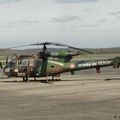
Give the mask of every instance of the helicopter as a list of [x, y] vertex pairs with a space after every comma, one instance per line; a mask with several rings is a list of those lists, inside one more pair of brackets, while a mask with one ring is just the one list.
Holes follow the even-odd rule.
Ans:
[[[73, 76], [75, 71], [89, 69], [95, 68], [97, 73], [100, 73], [100, 69], [101, 67], [112, 66], [115, 68], [119, 68], [120, 62], [120, 57], [110, 58], [111, 59], [91, 60], [73, 60], [73, 57], [80, 55], [82, 53], [79, 51], [85, 52], [89, 54], [93, 54], [93, 52], [86, 50], [74, 47], [64, 44], [53, 42], [43, 42], [41, 43], [29, 44], [27, 45], [19, 46], [8, 48], [9, 49], [18, 47], [29, 46], [43, 46], [42, 50], [36, 54], [26, 55], [22, 55], [18, 56], [10, 61], [6, 60], [6, 64], [3, 69], [4, 74], [8, 76], [9, 77], [19, 77], [23, 78], [23, 81], [25, 81], [29, 82], [29, 78], [32, 77], [35, 79], [41, 77], [46, 77], [47, 82], [48, 81], [48, 77], [51, 76], [53, 81], [55, 76], [60, 76], [61, 73], [70, 72]], [[76, 50], [76, 52], [60, 52], [54, 53], [49, 51], [47, 47], [49, 45], [53, 45], [61, 47], [68, 47], [68, 48]]]

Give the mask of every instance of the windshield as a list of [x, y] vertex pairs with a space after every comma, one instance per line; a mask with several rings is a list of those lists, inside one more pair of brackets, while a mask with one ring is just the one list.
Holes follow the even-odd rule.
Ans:
[[18, 65], [27, 66], [28, 64], [28, 59], [26, 58], [22, 58], [24, 59], [20, 59], [18, 62]]

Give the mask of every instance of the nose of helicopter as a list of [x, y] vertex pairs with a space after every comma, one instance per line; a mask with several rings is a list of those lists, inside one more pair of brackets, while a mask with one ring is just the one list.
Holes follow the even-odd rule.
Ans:
[[3, 69], [0, 69], [0, 77], [2, 75], [3, 71]]
[[0, 79], [3, 79], [7, 77], [6, 73], [5, 75], [3, 69], [0, 69]]

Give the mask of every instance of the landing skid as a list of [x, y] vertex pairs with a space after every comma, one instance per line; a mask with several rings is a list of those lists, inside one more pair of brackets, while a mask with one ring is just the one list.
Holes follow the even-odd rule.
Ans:
[[29, 82], [29, 75], [25, 75], [27, 76], [23, 76], [23, 82]]
[[60, 77], [52, 76], [51, 80], [49, 76], [48, 75], [45, 79], [39, 80], [38, 81], [35, 77], [34, 80], [30, 80], [29, 77], [29, 75], [21, 77], [23, 78], [23, 82], [24, 82], [37, 81], [35, 82], [40, 81], [42, 81], [40, 82], [44, 81], [44, 83], [48, 83], [56, 81], [61, 81], [61, 78]]
[[60, 81], [61, 79], [59, 75], [59, 77], [57, 76], [52, 76], [51, 80], [48, 75], [46, 78], [46, 83], [57, 81]]

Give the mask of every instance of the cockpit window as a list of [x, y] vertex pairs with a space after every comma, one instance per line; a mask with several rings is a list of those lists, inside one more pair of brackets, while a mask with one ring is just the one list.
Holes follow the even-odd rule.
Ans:
[[28, 60], [29, 59], [25, 58], [23, 59], [22, 59], [18, 61], [18, 65], [20, 65], [27, 66], [28, 64]]
[[14, 60], [10, 60], [12, 61], [8, 62], [7, 66], [9, 67], [13, 67], [16, 63], [16, 61]]

